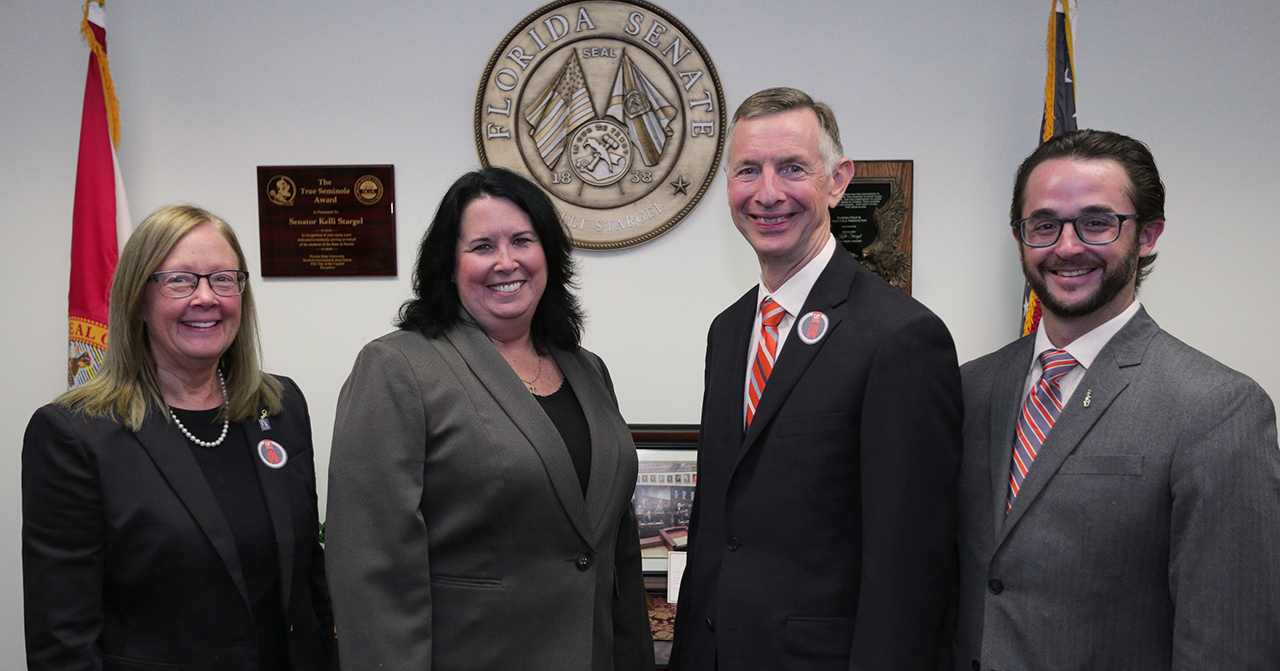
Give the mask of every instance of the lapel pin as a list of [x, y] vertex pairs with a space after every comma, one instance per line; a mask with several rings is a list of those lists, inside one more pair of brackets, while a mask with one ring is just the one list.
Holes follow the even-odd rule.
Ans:
[[267, 418], [268, 411], [266, 409], [262, 409], [259, 420], [261, 431], [267, 431], [271, 430], [271, 426], [269, 421]]
[[818, 311], [811, 311], [800, 318], [796, 325], [796, 335], [805, 343], [811, 345], [822, 339], [827, 333], [830, 322], [826, 315]]
[[1085, 397], [1083, 401], [1083, 407], [1090, 407], [1091, 399], [1092, 389], [1087, 389]]
[[270, 468], [277, 469], [281, 468], [288, 462], [288, 456], [282, 445], [274, 441], [264, 439], [258, 443], [257, 450], [259, 456], [263, 463]]

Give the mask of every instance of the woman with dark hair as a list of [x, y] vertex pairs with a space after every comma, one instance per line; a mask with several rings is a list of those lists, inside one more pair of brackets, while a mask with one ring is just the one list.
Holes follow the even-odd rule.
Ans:
[[415, 298], [401, 307], [399, 329], [365, 346], [339, 397], [330, 466], [327, 545], [342, 664], [347, 669], [407, 668], [428, 670], [611, 671], [654, 668], [632, 498], [637, 472], [637, 457], [602, 360], [579, 346], [582, 316], [572, 292], [574, 271], [569, 240], [549, 199], [534, 184], [504, 169], [489, 168], [464, 175], [448, 190], [421, 245], [414, 275]]
[[27, 428], [22, 452], [24, 607], [29, 670], [128, 669], [311, 671], [331, 668], [334, 640], [320, 544], [309, 413], [300, 391], [291, 380], [261, 371], [255, 308], [244, 255], [231, 227], [198, 206], [174, 205], [155, 211], [133, 233], [120, 255], [111, 290], [108, 345], [98, 375], [37, 411]]

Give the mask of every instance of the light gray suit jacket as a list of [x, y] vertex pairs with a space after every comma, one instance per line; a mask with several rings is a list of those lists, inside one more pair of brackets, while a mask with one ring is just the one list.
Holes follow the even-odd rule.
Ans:
[[955, 669], [1132, 671], [1182, 669], [1274, 670], [1280, 667], [1280, 462], [1274, 405], [1258, 384], [1168, 335], [1142, 310], [1105, 346], [1078, 385], [1037, 457], [1009, 514], [1004, 513], [1015, 424], [1033, 354], [1033, 335], [963, 366], [965, 435], [961, 473], [960, 588]]
[[556, 427], [480, 329], [464, 323], [431, 340], [416, 332], [396, 331], [368, 344], [360, 354], [339, 398], [330, 466], [326, 550], [343, 669], [602, 671], [653, 668], [653, 650], [645, 604], [637, 533], [631, 501], [638, 461], [626, 422], [620, 417], [605, 366], [593, 353], [553, 350], [553, 355], [580, 402], [590, 427], [592, 459], [585, 500], [572, 461]]

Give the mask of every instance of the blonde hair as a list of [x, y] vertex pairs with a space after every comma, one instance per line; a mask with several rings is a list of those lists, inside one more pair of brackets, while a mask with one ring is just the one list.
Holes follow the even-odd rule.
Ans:
[[[100, 417], [119, 422], [135, 431], [140, 428], [149, 407], [163, 408], [165, 404], [159, 385], [156, 365], [143, 319], [147, 287], [151, 277], [182, 238], [197, 226], [208, 223], [219, 232], [235, 252], [241, 270], [247, 270], [245, 257], [233, 230], [225, 221], [197, 206], [181, 204], [163, 207], [146, 218], [132, 234], [121, 253], [111, 287], [107, 347], [100, 371], [91, 381], [58, 397], [56, 403], [94, 417]], [[279, 381], [261, 371], [256, 314], [251, 283], [247, 284], [241, 297], [241, 323], [235, 338], [218, 363], [226, 379], [227, 403], [218, 415], [234, 422], [242, 422], [255, 415], [260, 404], [265, 404], [270, 415], [280, 412], [283, 386]]]

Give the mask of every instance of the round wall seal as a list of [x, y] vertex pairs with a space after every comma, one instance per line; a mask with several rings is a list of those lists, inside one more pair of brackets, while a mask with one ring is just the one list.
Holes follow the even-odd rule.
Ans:
[[713, 179], [722, 155], [726, 125], [723, 91], [714, 65], [700, 42], [682, 23], [660, 8], [642, 0], [558, 0], [530, 14], [511, 30], [490, 58], [480, 84], [476, 102], [475, 135], [481, 163], [514, 170], [538, 183], [552, 198], [577, 247], [585, 249], [616, 249], [644, 243], [672, 229], [699, 203]]
[[294, 182], [290, 177], [282, 175], [276, 175], [271, 178], [268, 183], [268, 197], [271, 202], [277, 205], [292, 206], [294, 199], [297, 194], [297, 188]]
[[361, 204], [368, 205], [376, 204], [382, 197], [384, 192], [384, 188], [380, 180], [375, 176], [370, 174], [366, 174], [356, 179], [353, 188], [353, 193], [356, 198]]

